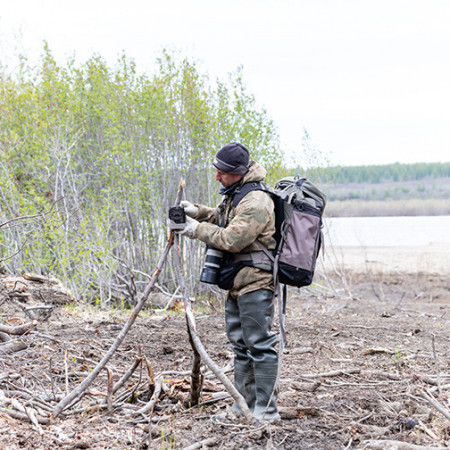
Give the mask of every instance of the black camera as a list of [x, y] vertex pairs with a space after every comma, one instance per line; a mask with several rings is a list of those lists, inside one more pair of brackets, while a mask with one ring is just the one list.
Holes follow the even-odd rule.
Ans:
[[220, 271], [224, 256], [224, 253], [221, 251], [208, 246], [206, 252], [206, 257], [205, 261], [204, 266], [201, 273], [200, 280], [201, 282], [214, 285], [218, 284]]
[[171, 221], [170, 228], [173, 230], [181, 230], [185, 228], [186, 222], [186, 217], [184, 209], [182, 206], [175, 206], [169, 208], [169, 220]]

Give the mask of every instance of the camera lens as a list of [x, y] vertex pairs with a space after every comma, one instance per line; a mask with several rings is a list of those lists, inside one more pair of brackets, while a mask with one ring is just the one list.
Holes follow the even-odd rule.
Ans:
[[210, 284], [217, 284], [218, 282], [219, 272], [223, 258], [223, 252], [219, 250], [212, 248], [208, 247], [207, 249], [205, 262], [204, 267], [201, 273], [200, 280], [202, 282]]

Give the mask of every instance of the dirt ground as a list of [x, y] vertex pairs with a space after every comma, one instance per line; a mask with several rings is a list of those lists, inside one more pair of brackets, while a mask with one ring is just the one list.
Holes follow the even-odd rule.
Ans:
[[[52, 409], [67, 391], [73, 390], [102, 358], [130, 315], [130, 311], [102, 311], [63, 304], [72, 301], [58, 286], [22, 279], [19, 285], [6, 275], [0, 276], [0, 323], [12, 325], [31, 321], [23, 312], [23, 306], [44, 303], [55, 307], [51, 310], [38, 310], [37, 324], [29, 334], [15, 338], [28, 346], [24, 350], [0, 356], [0, 449], [83, 448], [87, 449], [166, 448], [272, 449], [417, 448], [450, 448], [450, 421], [425, 398], [432, 398], [448, 412], [450, 408], [449, 278], [447, 273], [349, 270], [338, 275], [318, 275], [315, 287], [308, 289], [290, 289], [287, 316], [288, 345], [284, 353], [279, 402], [283, 420], [276, 423], [248, 423], [230, 415], [231, 398], [213, 400], [224, 387], [206, 372], [202, 406], [189, 408], [182, 404], [188, 396], [192, 353], [187, 337], [183, 311], [143, 311], [108, 365], [115, 383], [133, 364], [136, 358], [146, 356], [156, 378], [165, 382], [148, 426], [149, 415], [137, 415], [133, 412], [148, 401], [150, 370], [142, 364], [115, 397], [112, 411], [95, 404], [105, 400], [108, 383], [106, 370], [101, 372], [85, 396], [64, 415], [38, 427], [25, 419], [10, 417], [12, 405], [6, 406], [5, 397], [35, 409], [48, 419]], [[230, 367], [233, 358], [226, 339], [223, 313], [219, 308], [206, 312], [197, 304], [196, 318], [199, 334], [209, 354], [220, 367]], [[22, 296], [12, 298], [7, 293], [23, 285]], [[227, 418], [212, 417], [225, 412], [229, 413]], [[401, 441], [411, 445], [400, 448]]]

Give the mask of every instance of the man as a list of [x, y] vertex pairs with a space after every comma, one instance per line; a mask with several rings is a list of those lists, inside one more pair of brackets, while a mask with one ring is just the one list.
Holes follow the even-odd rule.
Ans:
[[[249, 151], [240, 143], [231, 143], [224, 146], [217, 154], [213, 163], [216, 169], [216, 180], [222, 184], [220, 191], [224, 198], [217, 208], [210, 208], [206, 206], [185, 201], [181, 202], [187, 216], [187, 224], [180, 234], [203, 241], [210, 247], [225, 252], [225, 260], [220, 270], [218, 286], [229, 290], [225, 307], [226, 328], [228, 337], [235, 354], [234, 367], [235, 386], [245, 399], [256, 419], [273, 420], [281, 419], [276, 408], [278, 356], [275, 347], [277, 340], [276, 335], [271, 330], [274, 309], [273, 300], [274, 281], [269, 259], [261, 249], [274, 250], [276, 243], [274, 238], [275, 226], [274, 204], [269, 194], [260, 190], [251, 190], [233, 208], [233, 197], [245, 183], [264, 181], [267, 171], [254, 161], [249, 161]], [[237, 413], [241, 412], [236, 403], [232, 407]]]

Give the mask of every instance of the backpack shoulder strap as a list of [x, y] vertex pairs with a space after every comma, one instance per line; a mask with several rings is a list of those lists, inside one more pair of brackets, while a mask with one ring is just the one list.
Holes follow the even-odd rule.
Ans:
[[232, 206], [234, 209], [246, 194], [247, 195], [250, 192], [256, 190], [268, 191], [268, 190], [265, 184], [261, 182], [249, 182], [244, 184], [234, 192]]

